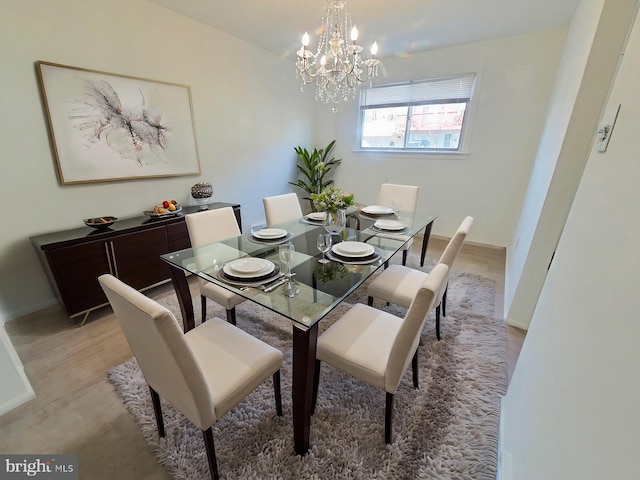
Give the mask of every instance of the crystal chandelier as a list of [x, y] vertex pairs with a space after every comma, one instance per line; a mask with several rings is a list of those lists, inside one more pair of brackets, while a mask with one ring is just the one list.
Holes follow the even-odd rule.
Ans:
[[[377, 75], [379, 62], [375, 57], [378, 47], [375, 41], [371, 48], [371, 57], [367, 60], [363, 60], [361, 54], [363, 48], [357, 44], [358, 31], [356, 27], [352, 26], [349, 6], [347, 0], [327, 0], [316, 53], [308, 49], [309, 41], [309, 36], [306, 31], [302, 38], [302, 46], [297, 53], [296, 72], [302, 78], [301, 91], [305, 84], [316, 83], [316, 100], [325, 103], [337, 104], [341, 102], [348, 102], [350, 98], [355, 99], [356, 89], [358, 85], [368, 80], [371, 84], [373, 78]], [[332, 109], [335, 113], [337, 109], [334, 104]], [[350, 37], [346, 37], [349, 31]]]

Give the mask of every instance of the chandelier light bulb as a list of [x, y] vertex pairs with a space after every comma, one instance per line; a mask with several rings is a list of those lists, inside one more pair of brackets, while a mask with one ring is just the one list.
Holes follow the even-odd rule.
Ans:
[[351, 39], [354, 44], [355, 44], [356, 41], [358, 36], [358, 31], [355, 24], [351, 30]]
[[378, 48], [377, 42], [374, 41], [374, 42], [371, 47], [371, 55], [374, 56], [377, 54]]
[[303, 36], [302, 37], [302, 44], [305, 48], [306, 47], [309, 45], [309, 37], [308, 32], [305, 32]]

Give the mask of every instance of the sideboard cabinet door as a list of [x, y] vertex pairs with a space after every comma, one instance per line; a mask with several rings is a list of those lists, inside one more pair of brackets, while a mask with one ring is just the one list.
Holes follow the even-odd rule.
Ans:
[[112, 272], [109, 259], [110, 254], [107, 250], [108, 246], [105, 241], [94, 241], [72, 246], [59, 248], [47, 251], [47, 257], [59, 291], [60, 298], [68, 315], [72, 316], [76, 314], [108, 302], [97, 280], [100, 275]]
[[167, 263], [161, 260], [160, 256], [169, 252], [166, 228], [163, 226], [142, 231], [118, 236], [111, 239], [113, 250], [112, 261], [115, 275], [130, 286], [139, 290], [164, 281], [170, 277], [170, 272]]

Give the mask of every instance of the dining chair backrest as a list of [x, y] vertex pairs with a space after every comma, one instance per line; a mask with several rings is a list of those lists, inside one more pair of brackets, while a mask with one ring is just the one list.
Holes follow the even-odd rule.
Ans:
[[210, 243], [217, 242], [238, 236], [241, 234], [234, 211], [232, 207], [225, 207], [218, 209], [208, 210], [191, 214], [185, 216], [188, 231], [192, 247], [198, 247]]
[[266, 221], [267, 225], [270, 226], [302, 218], [303, 214], [298, 197], [295, 193], [290, 193], [263, 198], [263, 203]]
[[445, 248], [440, 258], [438, 263], [444, 263], [451, 269], [454, 262], [462, 247], [466, 237], [474, 221], [474, 217], [467, 216], [460, 225], [454, 235]]
[[111, 305], [129, 345], [149, 386], [201, 429], [206, 429], [215, 422], [215, 406], [201, 369], [185, 339], [181, 328], [173, 314], [167, 309], [110, 274], [105, 274], [99, 277], [99, 281]]
[[419, 187], [418, 186], [383, 183], [380, 187], [378, 197], [378, 204], [383, 206], [392, 207], [393, 201], [395, 199], [402, 201], [401, 211], [414, 213], [416, 211], [419, 191]]
[[392, 347], [387, 367], [385, 382], [385, 390], [391, 393], [395, 392], [418, 346], [421, 332], [428, 315], [435, 306], [436, 297], [447, 277], [449, 268], [443, 264], [438, 264], [430, 272], [412, 302], [405, 316], [395, 341]]

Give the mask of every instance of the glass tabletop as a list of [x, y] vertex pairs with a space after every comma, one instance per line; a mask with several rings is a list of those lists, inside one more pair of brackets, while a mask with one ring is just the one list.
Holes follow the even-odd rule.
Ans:
[[[317, 247], [318, 234], [326, 233], [322, 224], [315, 224], [306, 218], [273, 226], [287, 232], [284, 237], [271, 240], [258, 238], [250, 233], [218, 242], [162, 255], [162, 259], [171, 265], [225, 288], [288, 318], [299, 328], [307, 329], [317, 323], [397, 252], [413, 237], [436, 219], [434, 215], [419, 216], [405, 215], [401, 212], [397, 215], [371, 216], [358, 211], [348, 213], [348, 226], [342, 234], [333, 236], [333, 247], [327, 254], [328, 263], [321, 263], [322, 254]], [[264, 259], [273, 263], [275, 271], [263, 276], [261, 281], [254, 282], [250, 275], [229, 278], [229, 262], [249, 257]], [[291, 266], [292, 280], [297, 286], [298, 293], [293, 297], [284, 296], [284, 284], [279, 285], [277, 281], [288, 269], [279, 259], [279, 245], [290, 241], [295, 246], [295, 255]], [[338, 245], [343, 241], [367, 243], [374, 252], [371, 256], [339, 257], [336, 253], [342, 251]], [[269, 277], [270, 283], [264, 283], [264, 277]], [[278, 285], [272, 291], [269, 287], [273, 285]], [[400, 230], [401, 225], [397, 221], [406, 226]]]

